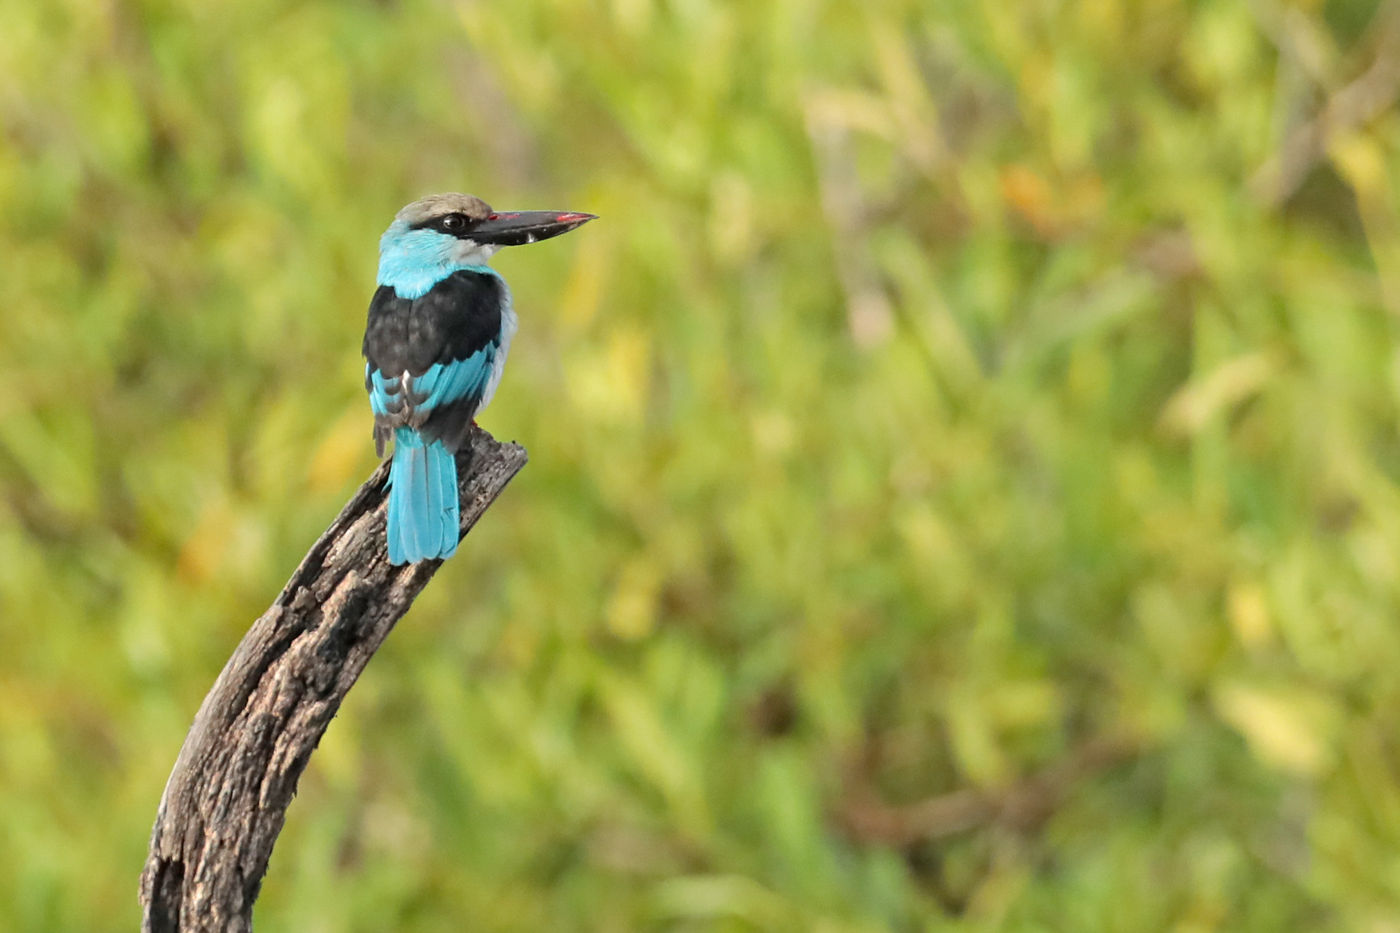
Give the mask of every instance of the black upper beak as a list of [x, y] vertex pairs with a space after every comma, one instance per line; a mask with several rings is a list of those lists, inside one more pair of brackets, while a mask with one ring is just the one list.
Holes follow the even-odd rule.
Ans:
[[592, 219], [596, 219], [596, 215], [584, 213], [549, 211], [525, 211], [521, 212], [494, 212], [485, 219], [476, 223], [466, 235], [478, 243], [506, 246], [530, 244], [568, 232]]

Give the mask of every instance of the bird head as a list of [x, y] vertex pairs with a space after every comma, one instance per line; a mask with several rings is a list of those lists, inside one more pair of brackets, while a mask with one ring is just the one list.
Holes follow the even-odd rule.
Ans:
[[447, 193], [425, 197], [402, 208], [381, 238], [379, 285], [393, 285], [402, 297], [417, 297], [450, 272], [462, 268], [484, 267], [491, 256], [503, 246], [525, 245], [557, 236], [595, 218], [594, 214], [552, 211], [495, 211], [480, 199], [467, 194]]

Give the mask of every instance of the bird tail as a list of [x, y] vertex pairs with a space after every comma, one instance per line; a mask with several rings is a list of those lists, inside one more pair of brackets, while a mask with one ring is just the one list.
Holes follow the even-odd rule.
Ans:
[[387, 544], [390, 563], [396, 565], [430, 559], [449, 557], [455, 552], [458, 540], [459, 512], [456, 463], [453, 455], [440, 440], [428, 442], [413, 428], [401, 427], [396, 430], [396, 441], [390, 470], [387, 524]]

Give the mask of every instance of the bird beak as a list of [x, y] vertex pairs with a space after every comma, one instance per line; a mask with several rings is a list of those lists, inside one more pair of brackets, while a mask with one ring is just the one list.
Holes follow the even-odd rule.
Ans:
[[524, 211], [520, 212], [494, 212], [471, 228], [468, 236], [477, 243], [509, 246], [530, 244], [568, 232], [597, 216], [585, 213], [548, 211]]

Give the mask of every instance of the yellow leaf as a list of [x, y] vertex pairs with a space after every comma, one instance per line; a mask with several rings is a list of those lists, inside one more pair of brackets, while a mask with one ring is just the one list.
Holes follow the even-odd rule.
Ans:
[[1388, 160], [1379, 143], [1368, 135], [1353, 134], [1333, 139], [1329, 146], [1329, 153], [1339, 172], [1362, 200], [1369, 200], [1383, 194], [1388, 188]]
[[1258, 583], [1246, 581], [1240, 581], [1231, 585], [1227, 597], [1228, 617], [1232, 628], [1242, 644], [1248, 648], [1258, 648], [1270, 641], [1273, 631], [1265, 592]]
[[647, 636], [654, 629], [656, 618], [656, 607], [661, 581], [661, 572], [654, 562], [643, 557], [635, 558], [624, 565], [608, 605], [606, 616], [607, 626], [612, 633], [623, 639], [636, 640]]
[[1215, 694], [1214, 701], [1219, 715], [1244, 737], [1255, 756], [1265, 763], [1282, 770], [1310, 776], [1318, 775], [1330, 765], [1333, 757], [1332, 734], [1338, 711], [1327, 698], [1298, 687], [1266, 687], [1241, 683], [1223, 685]]
[[1256, 351], [1228, 360], [1207, 374], [1193, 379], [1175, 393], [1165, 406], [1160, 419], [1161, 426], [1172, 434], [1188, 437], [1196, 434], [1217, 414], [1241, 402], [1261, 390], [1276, 373], [1278, 366], [1275, 356], [1267, 351]]

